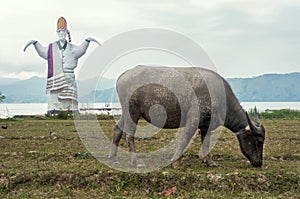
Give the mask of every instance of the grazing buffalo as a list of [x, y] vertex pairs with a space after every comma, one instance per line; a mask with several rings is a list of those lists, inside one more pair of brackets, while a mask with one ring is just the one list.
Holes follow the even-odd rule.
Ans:
[[229, 129], [236, 134], [239, 142], [242, 153], [248, 158], [254, 167], [259, 167], [262, 165], [263, 149], [265, 134], [266, 133], [257, 116], [253, 121], [249, 118], [248, 113], [244, 111], [226, 80], [216, 73], [207, 69], [196, 67], [165, 67], [143, 66], [137, 66], [125, 72], [118, 78], [117, 85], [117, 90], [122, 108], [122, 115], [114, 129], [113, 142], [109, 158], [114, 162], [117, 162], [116, 158], [117, 154], [118, 145], [122, 135], [125, 131], [129, 150], [132, 154], [132, 163], [136, 164], [134, 141], [134, 137], [138, 120], [142, 118], [154, 125], [161, 128], [177, 128], [184, 127], [183, 132], [178, 145], [171, 161], [175, 161], [181, 156], [198, 128], [201, 130], [201, 138], [203, 145], [209, 146], [210, 141], [204, 142], [210, 135], [213, 130], [222, 125]]

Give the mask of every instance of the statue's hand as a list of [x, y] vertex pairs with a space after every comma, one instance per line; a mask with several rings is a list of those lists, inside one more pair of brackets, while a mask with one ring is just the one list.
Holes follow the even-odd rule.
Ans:
[[90, 37], [86, 38], [87, 41], [91, 41], [95, 42], [100, 46], [102, 45], [95, 39]]
[[29, 45], [34, 44], [38, 41], [34, 40], [30, 40], [26, 45], [23, 50], [25, 52], [28, 46], [31, 46]]

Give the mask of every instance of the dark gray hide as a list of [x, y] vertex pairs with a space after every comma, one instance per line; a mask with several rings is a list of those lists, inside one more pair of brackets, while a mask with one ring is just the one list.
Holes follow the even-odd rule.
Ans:
[[[112, 161], [116, 161], [117, 148], [123, 132], [126, 132], [126, 138], [129, 146], [129, 150], [133, 155], [132, 163], [136, 165], [134, 141], [134, 137], [137, 123], [139, 118], [143, 118], [150, 123], [161, 128], [175, 128], [184, 127], [184, 131], [174, 155], [171, 161], [175, 161], [180, 157], [198, 128], [201, 130], [202, 141], [206, 140], [212, 130], [216, 129], [218, 126], [223, 125], [232, 131], [237, 135], [240, 145], [241, 151], [250, 161], [253, 166], [258, 167], [262, 165], [262, 157], [264, 138], [264, 129], [258, 120], [252, 121], [242, 107], [226, 81], [219, 75], [213, 71], [197, 67], [160, 67], [138, 66], [127, 71], [120, 76], [117, 82], [117, 90], [122, 108], [122, 116], [114, 129], [113, 142], [111, 152], [109, 157]], [[209, 143], [204, 143], [203, 146], [208, 148]]]

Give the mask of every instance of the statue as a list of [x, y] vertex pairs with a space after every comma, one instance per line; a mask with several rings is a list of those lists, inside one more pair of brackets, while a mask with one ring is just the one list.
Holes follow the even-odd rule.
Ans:
[[[33, 44], [39, 56], [47, 60], [48, 62], [48, 71], [46, 91], [48, 94], [50, 91], [50, 99], [48, 103], [48, 110], [47, 112], [51, 114], [66, 110], [70, 110], [73, 112], [78, 112], [77, 86], [74, 73], [74, 69], [77, 67], [77, 63], [79, 58], [84, 55], [91, 41], [96, 42], [100, 47], [100, 43], [96, 39], [90, 38], [86, 38], [82, 44], [78, 46], [70, 43], [71, 41], [70, 33], [67, 27], [67, 23], [64, 17], [60, 17], [57, 23], [57, 27], [58, 41], [53, 42], [46, 47], [42, 46], [38, 41], [34, 40], [29, 41], [27, 45], [24, 47], [24, 53], [29, 45]], [[67, 42], [66, 38], [67, 34], [69, 39]]]

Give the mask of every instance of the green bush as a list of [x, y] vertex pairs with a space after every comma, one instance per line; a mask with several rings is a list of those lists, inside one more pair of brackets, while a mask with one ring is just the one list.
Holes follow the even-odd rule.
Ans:
[[113, 115], [103, 114], [99, 114], [101, 115], [97, 115], [97, 119], [100, 120], [109, 120], [118, 119], [121, 117], [118, 115]]
[[73, 118], [72, 111], [70, 111], [69, 109], [65, 111], [59, 111], [58, 115], [57, 113], [57, 118], [60, 119], [69, 119]]
[[[296, 110], [288, 109], [283, 109], [279, 110], [266, 110], [262, 112], [258, 112], [258, 117], [261, 119], [300, 119], [300, 111]], [[254, 117], [254, 111], [252, 108], [249, 112], [250, 116]]]
[[52, 114], [47, 113], [46, 116], [47, 118], [52, 119], [62, 119], [64, 120], [71, 119], [75, 118], [73, 116], [72, 110], [71, 112], [70, 108], [69, 106], [67, 110], [61, 110], [56, 113]]

